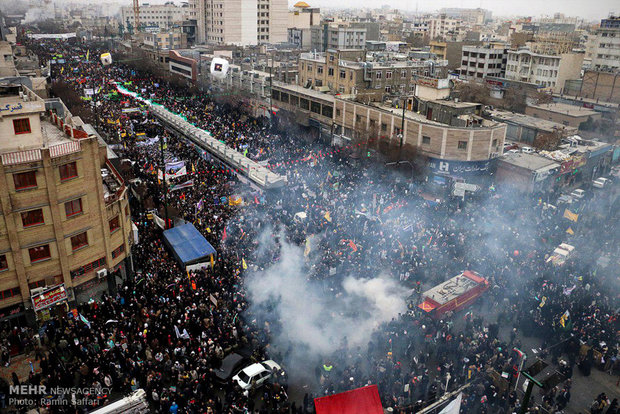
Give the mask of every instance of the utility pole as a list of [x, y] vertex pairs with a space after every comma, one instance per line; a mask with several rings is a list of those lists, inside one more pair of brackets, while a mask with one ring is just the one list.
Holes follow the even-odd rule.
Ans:
[[165, 220], [165, 224], [164, 228], [168, 227], [169, 218], [168, 214], [167, 190], [165, 164], [164, 151], [165, 131], [163, 135], [160, 139], [160, 157], [161, 155], [160, 163], [160, 167], [162, 172], [163, 184], [164, 198]]
[[[270, 126], [270, 131], [273, 127], [273, 119], [272, 121], [273, 113], [273, 73], [272, 75], [273, 67], [273, 57], [271, 57], [270, 66], [269, 64], [270, 84], [270, 112], [269, 116]], [[269, 54], [268, 52], [268, 60], [269, 58], [270, 52]]]
[[525, 376], [529, 381], [528, 386], [523, 397], [519, 414], [525, 414], [528, 410], [529, 402], [534, 385], [535, 385], [541, 388], [543, 387], [543, 384], [536, 380], [526, 372], [523, 372], [523, 376]]
[[403, 106], [402, 117], [401, 126], [400, 137], [399, 150], [398, 161], [401, 161], [403, 142], [404, 144], [404, 138], [405, 120], [406, 110], [407, 96], [403, 97]]

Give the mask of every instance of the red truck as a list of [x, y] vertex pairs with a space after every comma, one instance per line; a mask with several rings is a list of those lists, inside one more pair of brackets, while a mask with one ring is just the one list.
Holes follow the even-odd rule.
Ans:
[[424, 301], [417, 306], [428, 313], [434, 318], [438, 318], [447, 312], [451, 311], [455, 312], [460, 310], [471, 304], [489, 288], [489, 282], [474, 271], [466, 270], [459, 274], [423, 293]]

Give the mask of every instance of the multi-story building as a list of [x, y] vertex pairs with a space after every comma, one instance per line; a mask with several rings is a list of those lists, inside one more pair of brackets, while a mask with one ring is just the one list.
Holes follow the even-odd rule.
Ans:
[[0, 113], [3, 127], [0, 131], [0, 191], [4, 194], [0, 199], [0, 309], [11, 307], [11, 312], [21, 313], [26, 309], [34, 309], [37, 317], [44, 320], [51, 311], [66, 314], [68, 306], [58, 306], [72, 300], [85, 301], [108, 288], [108, 277], [112, 286], [116, 286], [115, 276], [126, 272], [125, 261], [129, 254], [133, 238], [126, 186], [121, 177], [108, 158], [106, 145], [97, 136], [91, 127], [69, 113], [60, 100], [44, 101], [26, 87], [17, 85], [5, 86], [0, 89], [0, 105], [11, 110]]
[[592, 55], [592, 68], [596, 70], [620, 70], [620, 16], [611, 15], [606, 19], [602, 19], [600, 26], [596, 33], [596, 38]]
[[563, 89], [566, 80], [579, 78], [584, 57], [584, 53], [566, 53], [555, 55], [546, 55], [534, 53], [528, 48], [523, 48], [519, 50], [510, 50], [507, 52], [506, 75], [507, 79], [538, 84], [542, 88], [559, 94]]
[[304, 49], [311, 49], [311, 28], [298, 28], [294, 27], [288, 29], [288, 36], [287, 43], [294, 44], [297, 48]]
[[[168, 29], [176, 25], [180, 25], [184, 20], [190, 17], [190, 9], [186, 7], [181, 7], [177, 6], [172, 2], [168, 2], [162, 5], [150, 4], [141, 4], [140, 7], [139, 17], [141, 26], [146, 28], [151, 27], [155, 27], [163, 29]], [[132, 6], [121, 7], [121, 24], [126, 25], [128, 21], [132, 26], [134, 23], [134, 11]]]
[[348, 50], [353, 49], [364, 49], [366, 44], [366, 28], [360, 28], [342, 24], [337, 24], [324, 23], [311, 28], [311, 48], [319, 52], [324, 52], [330, 49]]
[[442, 13], [440, 16], [429, 20], [428, 26], [429, 28], [428, 32], [430, 39], [440, 39], [452, 41], [458, 41], [463, 39], [465, 33], [463, 23], [461, 20], [456, 19], [449, 17]]
[[187, 47], [187, 35], [180, 30], [171, 30], [163, 32], [153, 33], [143, 33], [143, 41], [144, 45], [154, 50], [160, 50], [183, 49]]
[[365, 101], [380, 101], [386, 96], [408, 94], [414, 93], [418, 78], [435, 76], [444, 68], [447, 62], [443, 61], [424, 61], [404, 60], [370, 61], [365, 50], [329, 50], [325, 53], [301, 53], [299, 60], [299, 70], [298, 85], [305, 87], [312, 87], [321, 91], [341, 94], [356, 95]]
[[479, 8], [475, 9], [459, 8], [442, 8], [439, 12], [443, 15], [445, 15], [451, 18], [459, 19], [468, 23], [480, 25], [484, 24], [492, 20], [492, 11]]
[[288, 28], [309, 29], [311, 27], [320, 23], [320, 8], [310, 7], [307, 3], [300, 1], [293, 6], [293, 10], [288, 12]]
[[485, 78], [488, 76], [503, 77], [505, 69], [507, 48], [502, 44], [495, 44], [482, 47], [474, 46], [462, 46], [462, 57], [461, 66], [459, 71], [461, 79], [472, 80]]
[[[359, 140], [374, 148], [389, 147], [394, 148], [413, 149], [428, 160], [429, 180], [443, 181], [455, 178], [475, 179], [476, 176], [487, 175], [492, 172], [494, 164], [501, 154], [506, 134], [506, 125], [481, 118], [476, 112], [480, 110], [481, 104], [440, 100], [425, 103], [426, 107], [423, 112], [407, 110], [403, 119], [403, 110], [382, 104], [365, 104], [342, 97], [336, 97], [334, 109], [334, 132], [350, 140]], [[443, 118], [451, 121], [448, 123], [442, 122]]]
[[200, 43], [223, 44], [232, 44], [244, 46], [268, 43], [281, 43], [287, 41], [287, 34], [288, 11], [287, 0], [190, 0], [190, 9], [195, 10], [197, 25], [197, 32], [196, 41]]
[[438, 59], [447, 60], [449, 68], [455, 70], [461, 68], [462, 56], [462, 48], [465, 46], [476, 46], [481, 45], [481, 41], [462, 41], [458, 42], [454, 41], [444, 41], [434, 40], [430, 42], [430, 53], [435, 55]]

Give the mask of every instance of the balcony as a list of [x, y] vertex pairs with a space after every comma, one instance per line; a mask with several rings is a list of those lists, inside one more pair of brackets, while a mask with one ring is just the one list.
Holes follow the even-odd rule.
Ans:
[[107, 206], [123, 198], [126, 187], [125, 186], [124, 181], [121, 176], [107, 159], [105, 166], [101, 168], [102, 183], [104, 195], [104, 199], [106, 206]]

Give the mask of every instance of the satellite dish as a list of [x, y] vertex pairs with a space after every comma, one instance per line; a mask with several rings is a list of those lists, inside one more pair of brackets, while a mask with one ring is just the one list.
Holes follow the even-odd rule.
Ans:
[[104, 53], [100, 55], [100, 57], [101, 63], [105, 66], [111, 65], [112, 63], [112, 57], [110, 53]]
[[229, 63], [226, 59], [220, 58], [214, 58], [211, 63], [210, 69], [211, 75], [215, 78], [219, 80], [226, 78], [229, 68]]

